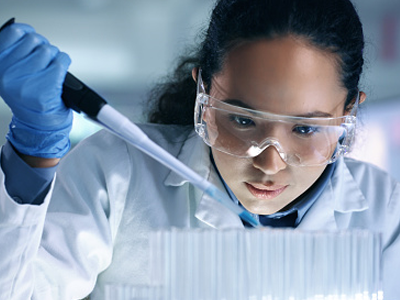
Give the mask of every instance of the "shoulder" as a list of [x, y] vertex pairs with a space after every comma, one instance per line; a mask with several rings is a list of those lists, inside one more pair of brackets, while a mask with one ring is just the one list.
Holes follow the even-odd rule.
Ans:
[[346, 166], [352, 176], [357, 182], [361, 183], [365, 183], [373, 181], [375, 184], [386, 182], [390, 185], [395, 186], [398, 182], [388, 173], [377, 166], [367, 162], [361, 161], [351, 158], [347, 158], [342, 159], [345, 166]]
[[145, 123], [147, 124], [137, 124], [149, 138], [159, 144], [176, 144], [183, 143], [194, 136], [193, 126], [183, 125], [172, 125]]
[[[194, 132], [192, 126], [169, 125], [157, 124], [136, 124], [149, 138], [158, 144], [164, 146], [182, 143], [191, 138]], [[107, 130], [102, 129], [80, 142], [73, 151], [86, 149], [92, 151], [97, 149], [103, 152], [110, 150], [115, 151], [119, 148], [125, 148], [130, 147], [127, 142]]]
[[[98, 169], [104, 167], [108, 169], [120, 168], [122, 163], [125, 169], [127, 165], [140, 165], [144, 163], [152, 162], [152, 159], [132, 145], [107, 130], [103, 129], [95, 133], [78, 143], [62, 160], [60, 165], [77, 165], [84, 166], [88, 168]], [[192, 126], [165, 125], [155, 124], [137, 124], [142, 131], [153, 141], [165, 150], [175, 156], [179, 154], [182, 148], [185, 144], [189, 144], [197, 138]]]
[[[79, 176], [84, 176], [90, 178], [97, 178], [102, 181], [113, 180], [117, 178], [127, 182], [133, 178], [138, 178], [145, 179], [144, 173], [147, 179], [152, 176], [159, 177], [165, 176], [170, 170], [160, 165], [151, 157], [107, 130], [103, 129], [86, 138], [76, 145], [61, 161], [58, 170], [59, 178], [75, 174], [79, 169]], [[186, 126], [178, 126], [147, 124], [140, 124], [138, 125], [149, 138], [166, 150], [173, 156], [177, 156], [185, 145], [196, 144], [191, 140], [197, 140], [193, 128]], [[141, 172], [144, 170], [151, 170], [148, 172]]]

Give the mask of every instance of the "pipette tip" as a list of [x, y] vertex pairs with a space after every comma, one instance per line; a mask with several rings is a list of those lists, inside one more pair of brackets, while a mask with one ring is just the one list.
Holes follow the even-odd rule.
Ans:
[[261, 226], [258, 220], [253, 217], [249, 212], [245, 211], [239, 214], [239, 215], [241, 219], [249, 224], [255, 228], [261, 228]]

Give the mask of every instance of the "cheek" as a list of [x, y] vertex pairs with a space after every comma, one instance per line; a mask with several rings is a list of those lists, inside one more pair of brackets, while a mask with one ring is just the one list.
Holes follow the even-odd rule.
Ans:
[[320, 166], [316, 167], [302, 167], [292, 168], [292, 177], [295, 182], [294, 186], [296, 197], [299, 196], [314, 184], [319, 177], [320, 177], [324, 170], [325, 170], [326, 166]]
[[226, 182], [229, 184], [229, 181], [236, 177], [240, 177], [243, 176], [243, 172], [248, 165], [248, 160], [239, 158], [219, 151], [211, 148], [213, 157], [218, 170]]

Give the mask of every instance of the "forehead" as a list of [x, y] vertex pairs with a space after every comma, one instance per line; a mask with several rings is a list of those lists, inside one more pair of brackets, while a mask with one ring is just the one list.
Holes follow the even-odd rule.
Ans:
[[342, 113], [347, 92], [340, 82], [337, 60], [335, 55], [312, 47], [302, 40], [291, 37], [279, 38], [281, 39], [255, 41], [242, 44], [231, 51], [226, 58], [221, 72], [214, 76], [211, 88], [211, 95], [222, 100], [231, 98], [240, 100], [255, 109], [268, 111], [276, 113], [289, 115], [306, 114], [312, 111], [320, 111], [336, 115]]

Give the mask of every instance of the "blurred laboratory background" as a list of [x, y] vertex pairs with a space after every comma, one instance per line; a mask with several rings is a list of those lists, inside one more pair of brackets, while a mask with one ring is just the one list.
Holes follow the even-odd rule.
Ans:
[[[200, 33], [206, 25], [215, 0], [0, 0], [0, 23], [5, 23], [10, 17], [15, 17], [18, 22], [28, 23], [63, 51], [68, 53], [72, 59], [71, 72], [104, 97], [107, 101], [134, 121], [145, 122], [146, 96], [150, 88], [175, 65], [176, 58], [180, 53], [197, 42]], [[358, 140], [352, 156], [369, 161], [386, 170], [400, 181], [400, 0], [353, 0], [364, 24], [367, 46], [365, 52], [366, 63], [361, 86], [369, 98], [362, 109]], [[76, 114], [71, 139], [73, 144], [96, 131], [98, 127]], [[0, 144], [4, 143], [11, 115], [7, 106], [0, 100]]]

